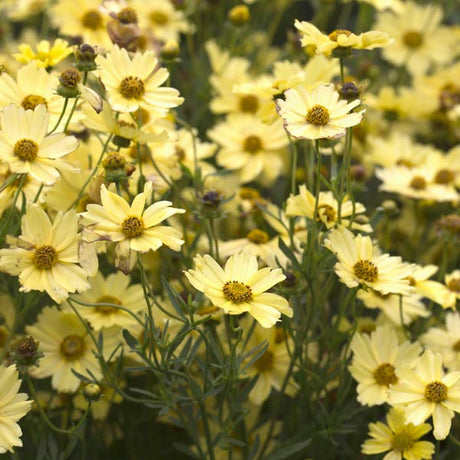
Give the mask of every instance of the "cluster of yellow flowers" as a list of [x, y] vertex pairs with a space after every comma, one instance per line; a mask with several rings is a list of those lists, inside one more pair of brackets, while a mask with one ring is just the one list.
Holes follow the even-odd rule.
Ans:
[[[300, 437], [288, 423], [282, 423], [281, 398], [295, 398], [300, 411], [308, 405], [312, 419], [309, 432], [332, 437], [345, 398], [363, 406], [389, 405], [386, 420], [369, 424], [369, 439], [359, 438], [363, 455], [386, 453], [385, 459], [430, 460], [436, 447], [422, 436], [447, 439], [456, 412], [460, 412], [460, 316], [456, 309], [460, 295], [460, 27], [446, 24], [442, 7], [398, 0], [342, 2], [336, 29], [323, 34], [329, 7], [319, 5], [312, 20], [292, 19], [287, 41], [273, 43], [282, 17], [295, 10], [294, 0], [248, 1], [236, 6], [192, 0], [8, 0], [0, 5], [0, 13], [8, 20], [0, 53], [0, 242], [0, 271], [9, 275], [1, 282], [0, 339], [0, 454], [22, 445], [19, 420], [31, 410], [32, 400], [19, 391], [21, 373], [38, 408], [37, 412], [59, 433], [74, 436], [89, 417], [108, 421], [112, 404], [126, 400], [161, 409], [161, 414], [189, 432], [193, 453], [203, 458], [262, 458], [276, 448]], [[65, 407], [52, 395], [45, 404], [34, 386], [69, 396], [67, 426], [53, 426], [53, 409]], [[278, 19], [265, 31], [250, 28], [252, 21], [263, 20], [266, 6]], [[308, 457], [318, 455], [322, 445], [303, 441], [295, 447]], [[52, 27], [53, 39], [26, 27], [31, 16], [40, 18], [42, 32]], [[131, 391], [129, 379], [152, 377], [146, 389]], [[356, 402], [347, 389], [352, 377], [356, 383]], [[358, 19], [345, 14], [357, 9]]]

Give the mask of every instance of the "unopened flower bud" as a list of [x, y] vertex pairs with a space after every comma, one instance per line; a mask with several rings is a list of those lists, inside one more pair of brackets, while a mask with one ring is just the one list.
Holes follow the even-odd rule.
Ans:
[[117, 15], [117, 19], [123, 24], [136, 24], [138, 21], [138, 17], [136, 12], [133, 8], [129, 7], [126, 7], [119, 11]]
[[124, 167], [126, 163], [126, 161], [125, 157], [117, 152], [111, 152], [106, 156], [102, 162], [102, 166], [107, 170], [113, 170], [120, 169]]
[[81, 71], [91, 71], [96, 70], [97, 66], [95, 62], [96, 56], [97, 56], [95, 50], [91, 45], [87, 44], [81, 44], [75, 52], [76, 68]]
[[210, 191], [208, 192], [202, 196], [202, 203], [207, 207], [212, 208], [216, 208], [220, 205], [221, 199], [222, 198], [220, 193], [216, 191]]
[[30, 336], [23, 336], [16, 340], [10, 345], [9, 350], [9, 359], [13, 362], [20, 366], [38, 366], [38, 361], [43, 355], [38, 349], [38, 343]]
[[364, 182], [366, 179], [367, 173], [366, 175], [366, 170], [364, 166], [360, 164], [355, 164], [350, 167], [350, 174], [353, 179], [357, 182]]
[[94, 402], [99, 400], [101, 396], [101, 389], [99, 385], [92, 383], [88, 383], [90, 384], [85, 385], [83, 389], [83, 394], [87, 401], [90, 402]]
[[456, 214], [450, 214], [440, 219], [436, 222], [436, 226], [439, 231], [446, 234], [460, 239], [460, 215]]
[[57, 93], [62, 96], [66, 98], [76, 98], [80, 93], [78, 86], [81, 80], [81, 73], [75, 68], [71, 67], [62, 71], [59, 77], [59, 84], [57, 88]]
[[168, 40], [163, 46], [161, 50], [161, 57], [165, 60], [173, 60], [177, 58], [179, 56], [180, 50], [179, 44], [174, 40]]
[[230, 10], [228, 14], [228, 18], [231, 23], [236, 26], [241, 26], [249, 22], [250, 18], [250, 13], [248, 7], [245, 5], [237, 5]]
[[354, 82], [345, 82], [339, 90], [339, 93], [342, 98], [349, 102], [353, 101], [359, 98], [360, 96], [360, 90], [356, 85]]

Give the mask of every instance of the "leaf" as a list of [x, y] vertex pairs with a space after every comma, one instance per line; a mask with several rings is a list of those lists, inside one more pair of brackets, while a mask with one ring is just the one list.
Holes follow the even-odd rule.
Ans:
[[309, 440], [300, 442], [277, 450], [266, 456], [264, 460], [277, 460], [290, 459], [291, 455], [296, 453], [302, 450], [310, 444], [311, 440], [310, 438]]
[[137, 350], [139, 346], [139, 342], [138, 341], [127, 329], [123, 329], [122, 334], [124, 339], [127, 344], [131, 349], [132, 350]]

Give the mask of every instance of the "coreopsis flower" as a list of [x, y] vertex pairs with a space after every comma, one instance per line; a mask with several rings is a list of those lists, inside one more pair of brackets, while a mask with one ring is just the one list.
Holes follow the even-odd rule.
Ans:
[[335, 30], [328, 35], [324, 34], [312, 24], [304, 21], [300, 21], [296, 20], [294, 25], [301, 32], [301, 45], [305, 47], [313, 45], [317, 54], [321, 54], [330, 55], [333, 50], [338, 49], [342, 50], [361, 49], [372, 49], [389, 45], [391, 41], [387, 33], [378, 31], [370, 31], [357, 35], [348, 30], [342, 29]]
[[282, 154], [286, 152], [288, 140], [280, 119], [270, 124], [266, 124], [253, 115], [244, 114], [228, 116], [226, 121], [220, 123], [208, 132], [208, 136], [222, 147], [217, 156], [218, 164], [228, 169], [237, 171], [241, 182], [246, 183], [251, 181], [262, 175], [267, 181], [272, 182], [280, 175], [284, 167]]
[[357, 399], [363, 405], [378, 405], [388, 402], [388, 388], [397, 382], [396, 369], [402, 365], [413, 366], [421, 351], [421, 346], [416, 342], [412, 344], [407, 341], [400, 345], [394, 328], [388, 324], [377, 328], [370, 334], [355, 334], [351, 343], [351, 348], [353, 352], [353, 360], [349, 368], [351, 374], [358, 383], [357, 390], [358, 394]]
[[[350, 222], [349, 218], [353, 215], [359, 215], [366, 211], [365, 206], [358, 202], [353, 203], [348, 197], [344, 197], [341, 204], [338, 203], [332, 192], [320, 192], [318, 200], [317, 211], [316, 217], [314, 217], [316, 197], [308, 191], [305, 185], [299, 185], [299, 195], [292, 195], [287, 199], [286, 216], [304, 216], [311, 220], [315, 219], [318, 222], [322, 222], [328, 229], [337, 225], [339, 216], [339, 206], [340, 210], [341, 224], [346, 227], [349, 227]], [[350, 227], [364, 232], [372, 232], [372, 227], [368, 224], [364, 224], [354, 221]]]
[[268, 267], [258, 270], [257, 257], [242, 253], [230, 257], [226, 263], [224, 269], [209, 255], [199, 255], [194, 258], [195, 269], [191, 269], [185, 272], [185, 275], [194, 288], [202, 292], [218, 307], [223, 309], [226, 314], [238, 315], [247, 312], [259, 322], [261, 326], [267, 328], [271, 327], [279, 320], [282, 314], [292, 318], [293, 312], [287, 300], [277, 294], [265, 292], [286, 278], [281, 269], [272, 269]]
[[2, 120], [2, 127], [0, 133], [0, 160], [8, 164], [12, 173], [29, 174], [35, 179], [45, 184], [50, 185], [55, 183], [59, 177], [58, 169], [68, 169], [77, 172], [78, 170], [60, 158], [77, 149], [78, 145], [77, 139], [72, 136], [67, 136], [63, 133], [52, 134], [47, 136], [49, 117], [45, 105], [41, 104], [33, 110], [29, 110], [10, 104], [3, 109]]
[[18, 371], [14, 365], [6, 367], [0, 365], [0, 455], [7, 452], [14, 453], [14, 447], [23, 445], [20, 437], [22, 433], [21, 429], [17, 422], [31, 410], [32, 401], [28, 400], [28, 395], [24, 393], [18, 393], [21, 383], [18, 377]]
[[153, 51], [148, 50], [143, 53], [135, 53], [132, 59], [126, 49], [122, 49], [115, 45], [106, 57], [99, 55], [96, 59], [99, 69], [98, 74], [107, 91], [109, 103], [114, 110], [122, 112], [133, 112], [144, 106], [158, 117], [165, 116], [170, 108], [176, 107], [184, 101], [179, 95], [178, 89], [160, 86], [170, 77], [167, 69], [159, 67], [159, 63]]
[[443, 364], [451, 371], [456, 371], [460, 370], [460, 314], [457, 312], [447, 312], [445, 319], [445, 327], [432, 327], [425, 333], [421, 335], [419, 339], [425, 347], [431, 349], [434, 353], [438, 353], [442, 356]]
[[[56, 307], [45, 307], [39, 315], [36, 324], [26, 327], [26, 332], [39, 342], [39, 349], [43, 354], [39, 367], [30, 368], [29, 372], [33, 377], [40, 378], [52, 377], [51, 383], [53, 388], [63, 393], [74, 393], [79, 388], [81, 381], [72, 371], [73, 370], [82, 375], [89, 376], [89, 372], [97, 379], [102, 379], [102, 373], [96, 353], [98, 352], [97, 347], [88, 332], [87, 328], [75, 313], [67, 311], [61, 311]], [[103, 355], [107, 360], [120, 342], [119, 328], [113, 328], [103, 331]]]
[[391, 47], [383, 49], [383, 57], [395, 65], [405, 65], [409, 72], [416, 75], [425, 74], [429, 68], [431, 64], [446, 64], [453, 59], [454, 55], [452, 48], [458, 37], [447, 27], [441, 26], [443, 13], [441, 7], [437, 5], [420, 5], [414, 2], [406, 1], [401, 11], [395, 12], [382, 12], [377, 15], [376, 28], [390, 34], [394, 41]]
[[128, 265], [125, 271], [129, 271], [132, 266], [132, 259], [137, 251], [143, 253], [150, 251], [155, 251], [164, 244], [175, 251], [179, 251], [181, 246], [185, 242], [181, 239], [182, 233], [173, 227], [159, 224], [169, 217], [179, 213], [185, 213], [185, 210], [171, 207], [172, 203], [168, 201], [160, 201], [146, 207], [146, 201], [151, 196], [152, 184], [147, 182], [142, 193], [138, 194], [133, 200], [131, 204], [115, 193], [111, 192], [102, 184], [101, 189], [101, 204], [87, 204], [87, 212], [82, 213], [85, 229], [83, 235], [84, 240], [90, 242], [97, 240], [117, 242], [116, 255], [123, 264], [126, 259]]
[[90, 253], [88, 261], [79, 256], [79, 251], [83, 254], [83, 248], [79, 248], [80, 238], [78, 231], [78, 217], [73, 210], [64, 213], [59, 211], [53, 222], [43, 209], [37, 204], [30, 204], [22, 218], [21, 224], [22, 234], [16, 239], [10, 238], [10, 248], [0, 250], [0, 270], [14, 276], [19, 276], [20, 291], [29, 292], [33, 290], [46, 291], [53, 300], [60, 303], [68, 297], [69, 293], [84, 291], [90, 287], [87, 281], [88, 274], [93, 274], [94, 266], [98, 264], [95, 254], [93, 259]]
[[[147, 308], [142, 287], [139, 283], [130, 285], [130, 278], [120, 272], [108, 275], [105, 279], [99, 271], [95, 277], [90, 280], [91, 285], [90, 289], [79, 295], [74, 295], [73, 299], [80, 301], [88, 305], [83, 307], [76, 303], [73, 305], [78, 309], [81, 316], [89, 322], [96, 331], [114, 326], [125, 328], [132, 326], [136, 321], [128, 311], [132, 312], [132, 314], [138, 314]], [[106, 305], [96, 305], [98, 304], [108, 304]], [[124, 308], [117, 308], [119, 306]]]
[[[245, 366], [245, 371], [242, 377], [249, 377], [258, 376], [257, 381], [249, 394], [249, 399], [252, 404], [261, 405], [270, 395], [272, 389], [280, 391], [282, 387], [290, 366], [290, 357], [286, 343], [286, 339], [291, 347], [293, 346], [292, 339], [285, 338], [283, 329], [274, 327], [266, 330], [257, 324], [246, 346], [247, 351], [265, 342], [267, 344], [267, 348], [263, 354], [249, 366]], [[292, 379], [290, 379], [285, 389], [285, 393], [291, 396], [297, 392], [298, 387]], [[246, 321], [241, 325], [244, 331], [250, 330], [250, 323]]]
[[361, 101], [357, 99], [349, 103], [344, 100], [339, 100], [339, 93], [335, 90], [333, 85], [321, 85], [310, 91], [301, 86], [287, 90], [285, 94], [285, 100], [280, 99], [276, 100], [277, 111], [283, 119], [286, 131], [293, 137], [301, 139], [314, 139], [337, 138], [345, 135], [346, 128], [354, 126], [361, 122], [364, 110], [358, 112], [350, 113], [351, 110], [360, 105]]
[[342, 226], [332, 230], [325, 241], [324, 246], [334, 253], [338, 259], [334, 269], [342, 282], [351, 288], [360, 286], [374, 290], [384, 295], [389, 294], [399, 294], [406, 295], [414, 291], [408, 279], [413, 270], [411, 264], [403, 263], [400, 257], [381, 254], [374, 247], [370, 237], [360, 235], [354, 236], [352, 232]]
[[433, 443], [426, 441], [420, 441], [419, 439], [431, 430], [431, 425], [424, 423], [416, 426], [411, 423], [407, 423], [406, 419], [402, 410], [392, 407], [386, 417], [386, 424], [379, 422], [369, 424], [369, 435], [371, 438], [365, 441], [362, 446], [362, 453], [369, 455], [373, 455], [388, 452], [383, 458], [383, 460], [430, 460], [435, 451], [435, 447]]
[[53, 67], [63, 60], [73, 52], [72, 46], [71, 48], [68, 42], [62, 39], [58, 38], [52, 44], [46, 40], [41, 40], [36, 46], [36, 50], [35, 52], [29, 44], [22, 44], [18, 46], [19, 52], [13, 55], [18, 62], [25, 64], [34, 61], [37, 66], [46, 68]]
[[405, 411], [406, 423], [421, 424], [431, 416], [433, 417], [434, 437], [439, 440], [445, 439], [449, 433], [451, 426], [451, 420], [454, 416], [454, 412], [460, 412], [460, 372], [444, 373], [441, 355], [435, 354], [430, 350], [426, 350], [418, 360], [414, 369], [411, 369], [407, 366], [401, 366], [397, 371], [398, 383], [392, 386], [389, 391], [389, 403], [400, 407]]

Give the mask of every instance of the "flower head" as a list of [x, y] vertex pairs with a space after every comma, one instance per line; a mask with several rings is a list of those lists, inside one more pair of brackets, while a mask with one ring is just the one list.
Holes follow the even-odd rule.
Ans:
[[203, 256], [199, 255], [194, 258], [195, 268], [184, 272], [191, 284], [198, 290], [202, 292], [217, 306], [221, 308], [228, 314], [238, 315], [247, 312], [252, 316], [265, 328], [271, 327], [280, 319], [281, 313], [289, 317], [293, 316], [293, 311], [287, 300], [277, 294], [265, 292], [276, 284], [284, 280], [285, 276], [280, 269], [272, 269], [268, 267], [258, 270], [257, 257], [242, 253], [230, 257], [226, 263], [224, 269], [209, 255]]
[[283, 118], [286, 131], [294, 138], [313, 139], [337, 138], [345, 135], [347, 128], [359, 124], [362, 119], [364, 110], [354, 113], [348, 113], [360, 104], [359, 98], [349, 103], [343, 100], [339, 100], [339, 93], [335, 90], [333, 85], [321, 85], [310, 91], [301, 86], [287, 90], [285, 94], [285, 100], [277, 99], [276, 104], [279, 115]]
[[15, 59], [19, 62], [24, 64], [32, 61], [36, 62], [37, 66], [46, 68], [54, 66], [63, 60], [73, 52], [73, 49], [70, 47], [68, 42], [59, 38], [54, 41], [52, 45], [49, 41], [43, 40], [36, 45], [36, 50], [35, 52], [29, 44], [21, 44], [19, 47], [19, 53], [14, 54]]
[[31, 409], [32, 401], [27, 399], [27, 394], [18, 392], [21, 382], [18, 378], [18, 372], [15, 366], [12, 365], [8, 367], [0, 366], [0, 453], [14, 452], [14, 446], [22, 446], [22, 442], [20, 439], [22, 432], [20, 426], [16, 423]]

